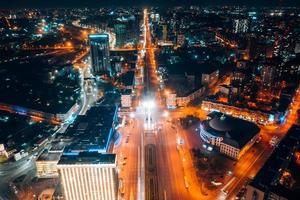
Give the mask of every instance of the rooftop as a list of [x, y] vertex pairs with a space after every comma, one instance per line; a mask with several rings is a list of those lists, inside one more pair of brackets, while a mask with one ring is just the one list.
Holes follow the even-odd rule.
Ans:
[[132, 71], [128, 71], [128, 72], [120, 76], [118, 80], [123, 84], [126, 86], [133, 86], [134, 82], [134, 73], [136, 72]]
[[9, 150], [17, 149], [17, 151], [30, 149], [40, 141], [48, 137], [55, 132], [57, 127], [43, 122], [37, 121], [29, 117], [8, 112], [0, 111], [0, 143], [4, 144], [5, 148]]
[[116, 118], [116, 114], [117, 110], [116, 106], [96, 105], [89, 109], [86, 115], [80, 116], [76, 119], [74, 123], [69, 126], [64, 136], [68, 137], [73, 138], [74, 142], [69, 146], [65, 147], [65, 152], [69, 152], [94, 151], [107, 151], [113, 132], [113, 123]]
[[298, 199], [295, 197], [299, 197], [300, 193], [300, 165], [299, 161], [300, 143], [300, 126], [293, 125], [274, 151], [270, 157], [258, 173], [254, 179], [249, 185], [254, 187], [269, 194], [265, 194], [268, 196], [272, 193], [278, 195], [287, 199]]
[[214, 112], [209, 114], [210, 119], [203, 122], [202, 125], [205, 130], [214, 135], [219, 137], [223, 137], [224, 139], [223, 141], [237, 148], [243, 148], [255, 135], [259, 133], [260, 129], [256, 124], [237, 118], [235, 118], [225, 114], [217, 112]]
[[76, 102], [80, 95], [79, 78], [78, 72], [73, 69], [73, 66], [68, 64], [64, 65], [56, 65], [51, 57], [44, 57], [24, 61], [23, 63], [12, 63], [0, 65], [1, 68], [0, 73], [0, 103], [15, 106], [19, 106], [22, 112], [28, 112], [27, 109], [31, 109], [48, 113], [66, 113]]
[[185, 97], [189, 95], [199, 89], [199, 88], [203, 86], [199, 84], [195, 84], [195, 77], [192, 77], [192, 79], [189, 79], [187, 76], [178, 74], [176, 75], [170, 75], [167, 81], [165, 82], [166, 88], [170, 90], [175, 92], [178, 97]]
[[124, 89], [126, 90], [122, 90], [121, 93], [123, 95], [131, 95], [132, 94], [132, 90], [130, 89]]
[[116, 162], [116, 155], [114, 154], [104, 154], [93, 152], [83, 152], [77, 155], [63, 155], [60, 159], [58, 163], [58, 167], [60, 165], [66, 165], [85, 164], [93, 165], [106, 164], [115, 164]]
[[50, 152], [46, 149], [45, 149], [42, 154], [38, 157], [37, 161], [56, 161], [58, 162], [62, 154], [63, 153], [57, 153], [59, 152], [53, 153], [55, 152]]
[[107, 38], [110, 36], [107, 34], [91, 34], [90, 33], [89, 38]]
[[218, 69], [217, 66], [214, 65], [208, 62], [204, 63], [198, 63], [190, 61], [185, 61], [187, 62], [180, 62], [166, 66], [169, 72], [169, 74], [180, 74], [197, 75], [208, 74], [212, 73]]

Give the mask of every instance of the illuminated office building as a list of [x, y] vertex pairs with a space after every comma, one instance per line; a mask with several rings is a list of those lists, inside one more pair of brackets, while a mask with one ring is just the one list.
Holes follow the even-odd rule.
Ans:
[[248, 31], [248, 20], [246, 19], [235, 19], [233, 22], [233, 32], [236, 33], [244, 33]]
[[61, 181], [63, 189], [63, 193], [65, 200], [117, 200], [117, 184], [116, 161], [116, 154], [102, 154], [94, 152], [85, 152], [81, 153], [72, 155], [63, 155], [58, 163], [58, 167]]
[[109, 43], [109, 35], [107, 34], [92, 34], [88, 36], [90, 37], [89, 38], [90, 51], [91, 61], [92, 71], [94, 75], [100, 75], [105, 72], [109, 72], [110, 74], [110, 62]]
[[134, 16], [118, 18], [114, 25], [114, 29], [116, 36], [116, 47], [120, 47], [121, 48], [127, 45], [136, 45], [139, 37], [139, 16], [137, 15], [135, 16]]

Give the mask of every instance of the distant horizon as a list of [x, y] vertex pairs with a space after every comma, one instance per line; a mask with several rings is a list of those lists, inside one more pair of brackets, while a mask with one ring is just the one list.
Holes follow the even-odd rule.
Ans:
[[89, 8], [91, 7], [95, 8], [106, 7], [119, 7], [136, 6], [134, 7], [153, 6], [170, 7], [179, 6], [188, 6], [192, 5], [199, 6], [237, 6], [260, 7], [270, 7], [274, 8], [279, 7], [300, 7], [300, 1], [296, 2], [296, 0], [263, 0], [259, 1], [247, 0], [205, 0], [201, 1], [197, 0], [187, 0], [183, 1], [179, 0], [170, 0], [166, 1], [162, 0], [125, 0], [127, 1], [119, 0], [110, 0], [106, 1], [100, 0], [52, 0], [48, 1], [38, 0], [28, 0], [20, 2], [20, 0], [2, 0], [0, 3], [0, 9], [19, 8], [81, 8], [85, 7]]

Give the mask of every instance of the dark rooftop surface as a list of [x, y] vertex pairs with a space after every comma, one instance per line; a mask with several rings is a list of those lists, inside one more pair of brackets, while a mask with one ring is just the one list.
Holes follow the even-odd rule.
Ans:
[[126, 62], [131, 62], [135, 63], [137, 58], [137, 50], [127, 51], [123, 51], [111, 50], [110, 53], [110, 57], [113, 58], [117, 58], [121, 59], [121, 58]]
[[128, 71], [128, 72], [120, 76], [118, 80], [125, 86], [133, 86], [134, 82], [134, 73], [136, 72], [132, 71]]
[[11, 113], [0, 111], [0, 143], [4, 143], [6, 149], [13, 150], [11, 149], [22, 150], [22, 149], [27, 150], [34, 146], [33, 145], [38, 143], [39, 140], [45, 139], [55, 132], [55, 127], [46, 123], [38, 122], [33, 120], [28, 117]]
[[66, 113], [74, 104], [80, 96], [79, 82], [78, 73], [74, 70], [72, 65], [66, 64], [61, 64], [67, 61], [68, 59], [65, 54], [59, 54], [54, 58], [50, 56], [45, 56], [37, 58], [28, 59], [21, 62], [14, 62], [0, 65], [1, 68], [0, 73], [0, 102], [7, 104], [49, 113]]
[[300, 164], [299, 160], [300, 144], [300, 126], [293, 125], [290, 129], [286, 135], [278, 145], [278, 146], [250, 184], [252, 186], [263, 191], [275, 194], [290, 200], [299, 199], [300, 193]]
[[38, 161], [59, 161], [60, 157], [61, 157], [62, 153], [57, 153], [49, 152], [48, 150], [44, 150], [42, 154], [41, 154], [37, 160]]
[[170, 75], [167, 81], [165, 82], [166, 88], [170, 89], [170, 90], [175, 92], [178, 97], [184, 97], [189, 95], [199, 89], [201, 86], [196, 87], [195, 81], [189, 81], [187, 77], [185, 75], [181, 75], [177, 74], [179, 75]]
[[237, 118], [235, 118], [225, 114], [217, 112], [214, 112], [208, 115], [212, 118], [208, 120], [207, 120], [202, 123], [203, 128], [210, 133], [219, 137], [221, 136], [223, 137], [225, 142], [237, 148], [243, 148], [255, 135], [259, 133], [260, 129], [256, 124]]
[[114, 154], [104, 154], [93, 152], [82, 152], [81, 154], [75, 155], [69, 156], [71, 155], [63, 155], [60, 159], [58, 163], [58, 165], [63, 165], [82, 164], [89, 164], [93, 165], [102, 164], [114, 164], [116, 161], [116, 155]]
[[113, 133], [112, 126], [116, 116], [117, 106], [109, 106], [97, 105], [89, 109], [85, 116], [78, 116], [78, 117], [73, 124], [69, 126], [65, 134], [65, 136], [73, 138], [74, 140], [73, 144], [65, 148], [65, 151], [78, 151], [107, 150]]
[[126, 95], [131, 95], [132, 94], [132, 90], [130, 89], [124, 89], [126, 90], [122, 90], [121, 94]]
[[187, 74], [200, 75], [208, 73], [209, 74], [217, 70], [218, 68], [210, 63], [197, 63], [189, 61], [190, 62], [180, 62], [166, 66], [169, 72], [169, 74]]

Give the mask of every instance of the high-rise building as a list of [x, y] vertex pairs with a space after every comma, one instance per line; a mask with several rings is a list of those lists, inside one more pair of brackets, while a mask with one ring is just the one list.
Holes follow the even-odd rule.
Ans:
[[85, 152], [74, 155], [63, 155], [58, 163], [58, 167], [62, 185], [64, 198], [67, 200], [117, 200], [117, 185], [118, 181], [116, 170], [116, 154], [102, 154], [95, 152]]
[[105, 72], [109, 72], [110, 74], [110, 64], [109, 45], [109, 35], [107, 34], [92, 34], [88, 36], [90, 37], [89, 38], [90, 51], [91, 59], [92, 71], [94, 75], [99, 75]]
[[182, 46], [185, 42], [185, 35], [183, 34], [178, 34], [177, 37], [177, 46]]
[[123, 18], [118, 18], [114, 25], [114, 29], [116, 36], [116, 46], [118, 47], [122, 47], [129, 44], [130, 45], [136, 45], [138, 40], [139, 32], [139, 15], [134, 15], [136, 16], [131, 16], [127, 18], [121, 17]]
[[167, 24], [163, 24], [162, 27], [162, 40], [165, 41], [167, 40], [168, 32], [167, 28], [168, 30]]
[[276, 76], [275, 71], [276, 73], [274, 66], [270, 65], [264, 65], [261, 72], [262, 80], [263, 87], [268, 88], [269, 88], [274, 85], [273, 84], [275, 80], [275, 74]]
[[116, 46], [119, 47], [123, 47], [125, 45], [128, 38], [129, 37], [126, 24], [122, 23], [118, 23], [114, 25], [114, 28], [116, 36]]
[[248, 31], [248, 28], [249, 24], [248, 19], [235, 19], [233, 22], [233, 33], [244, 33]]

